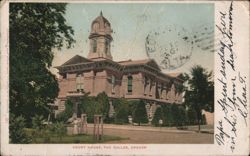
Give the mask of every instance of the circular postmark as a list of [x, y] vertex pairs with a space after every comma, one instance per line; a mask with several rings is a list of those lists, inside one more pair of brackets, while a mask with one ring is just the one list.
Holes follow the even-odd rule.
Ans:
[[160, 27], [154, 30], [150, 31], [146, 38], [145, 45], [146, 50], [148, 57], [153, 59], [158, 63], [159, 67], [165, 70], [173, 70], [182, 66], [190, 60], [192, 54], [194, 41], [193, 40], [193, 39], [189, 37], [191, 36], [189, 32], [184, 28], [179, 26], [173, 25], [168, 25], [170, 26]]

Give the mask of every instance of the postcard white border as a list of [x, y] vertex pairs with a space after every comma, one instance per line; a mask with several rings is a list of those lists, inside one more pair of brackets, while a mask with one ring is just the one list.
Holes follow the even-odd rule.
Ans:
[[[218, 146], [215, 141], [214, 144], [144, 144], [148, 148], [144, 150], [104, 150], [106, 149], [98, 150], [86, 150], [73, 148], [74, 146], [89, 145], [93, 144], [26, 144], [28, 145], [20, 144], [9, 144], [8, 133], [9, 135], [8, 124], [8, 117], [9, 105], [8, 101], [9, 93], [8, 89], [9, 79], [9, 75], [8, 56], [9, 52], [8, 41], [9, 38], [8, 33], [8, 2], [24, 2], [22, 1], [12, 1], [3, 1], [1, 5], [1, 154], [6, 155], [95, 155], [99, 154], [106, 155], [246, 155], [249, 151], [249, 119], [248, 122], [248, 130], [239, 131], [240, 142], [237, 143], [237, 148], [233, 154], [229, 150], [226, 146], [225, 148]], [[240, 2], [234, 1], [235, 15], [234, 13], [235, 25], [234, 35], [235, 43], [235, 50], [237, 54], [237, 66], [242, 73], [247, 76], [247, 80], [248, 88], [247, 86], [248, 108], [249, 106], [249, 34], [249, 9], [245, 2]], [[230, 1], [221, 1], [219, 2], [207, 1], [138, 1], [134, 2], [130, 1], [70, 1], [70, 3], [136, 3], [215, 3], [215, 23], [219, 22], [219, 10], [224, 10], [228, 8]], [[215, 103], [215, 127], [218, 127], [217, 119], [222, 117], [221, 108]], [[220, 63], [215, 51], [215, 80], [217, 77], [219, 72], [217, 67]], [[217, 91], [218, 82], [215, 82], [215, 88]], [[215, 102], [218, 98], [218, 94], [215, 94]], [[104, 144], [95, 144], [95, 146], [104, 146]], [[45, 2], [60, 2], [58, 1], [42, 1]], [[25, 1], [28, 2], [38, 2], [36, 1]], [[59, 1], [62, 2], [69, 2], [67, 1]], [[216, 28], [216, 33], [219, 33]], [[248, 110], [248, 116], [249, 114], [249, 108]]]

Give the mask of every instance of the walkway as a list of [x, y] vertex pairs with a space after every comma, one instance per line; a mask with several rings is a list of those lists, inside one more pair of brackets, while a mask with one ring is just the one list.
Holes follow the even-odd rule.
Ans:
[[[127, 138], [126, 140], [122, 140], [107, 142], [108, 143], [127, 143], [148, 144], [201, 144], [212, 144], [213, 142], [213, 136], [212, 132], [211, 127], [203, 126], [201, 127], [208, 133], [198, 133], [194, 131], [197, 129], [197, 126], [190, 126], [189, 129], [191, 130], [177, 130], [176, 128], [162, 127], [137, 126], [126, 125], [122, 125], [104, 124], [104, 134], [106, 135], [119, 136], [123, 138]], [[93, 124], [89, 124], [88, 127], [88, 133], [91, 134], [93, 133]]]

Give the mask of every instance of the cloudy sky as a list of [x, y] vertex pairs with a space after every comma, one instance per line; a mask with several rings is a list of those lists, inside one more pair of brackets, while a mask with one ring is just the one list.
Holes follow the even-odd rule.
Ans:
[[[68, 25], [72, 26], [75, 32], [74, 37], [76, 41], [74, 48], [69, 49], [63, 48], [59, 51], [55, 49], [55, 58], [53, 62], [53, 66], [58, 66], [77, 54], [86, 58], [89, 50], [88, 36], [89, 36], [91, 22], [102, 12], [104, 17], [108, 19], [114, 32], [112, 36], [114, 40], [111, 46], [111, 52], [114, 60], [117, 61], [132, 59], [132, 60], [143, 59], [150, 57], [156, 59], [160, 65], [163, 57], [163, 53], [162, 49], [165, 49], [167, 54], [170, 50], [172, 56], [169, 58], [174, 68], [167, 68], [162, 70], [167, 73], [186, 72], [194, 65], [197, 64], [201, 65], [209, 70], [213, 69], [214, 63], [213, 59], [214, 55], [213, 49], [214, 31], [214, 4], [167, 3], [160, 3], [156, 4], [144, 3], [135, 4], [127, 3], [108, 3], [104, 4], [96, 3], [75, 3], [73, 4], [68, 4], [65, 16]], [[147, 45], [146, 39], [148, 35], [154, 43], [154, 53], [149, 53], [147, 47], [152, 45]], [[176, 63], [176, 58], [182, 57], [186, 59], [181, 60], [181, 63]], [[55, 73], [58, 71], [55, 69], [50, 69]], [[175, 50], [175, 53], [170, 49]]]

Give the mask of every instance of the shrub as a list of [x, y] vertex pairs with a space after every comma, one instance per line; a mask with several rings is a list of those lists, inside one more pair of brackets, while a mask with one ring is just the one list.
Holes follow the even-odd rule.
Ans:
[[165, 105], [162, 105], [163, 119], [163, 125], [166, 126], [170, 126], [174, 125], [174, 121], [171, 109], [171, 105], [169, 104]]
[[197, 116], [195, 110], [191, 108], [190, 107], [187, 111], [187, 114], [188, 118], [187, 116], [189, 124], [192, 125], [197, 124]]
[[171, 109], [173, 117], [174, 125], [177, 126], [181, 123], [178, 122], [180, 121], [179, 118], [179, 113], [180, 115], [178, 107], [176, 104], [172, 104], [171, 107]]
[[106, 93], [104, 92], [100, 93], [99, 93], [96, 98], [97, 104], [96, 110], [97, 109], [95, 113], [98, 114], [102, 114], [104, 119], [108, 117], [110, 104], [109, 103], [109, 99]]
[[88, 117], [87, 120], [89, 123], [93, 123], [93, 118], [95, 114], [99, 114], [104, 116], [103, 117], [104, 121], [108, 121], [110, 119], [106, 119], [108, 118], [109, 108], [109, 101], [108, 97], [105, 92], [103, 92], [99, 94], [98, 93], [97, 97], [90, 97], [87, 95], [81, 98], [81, 101], [79, 105], [78, 106], [78, 115], [81, 116], [79, 115], [83, 113], [87, 114]]
[[32, 127], [38, 131], [40, 131], [43, 127], [43, 120], [44, 120], [43, 116], [35, 115], [32, 119]]
[[110, 123], [108, 124], [113, 123], [115, 122], [115, 118], [113, 117], [108, 117], [104, 119], [104, 123]]
[[179, 107], [178, 105], [179, 112], [178, 125], [176, 125], [180, 127], [178, 128], [184, 129], [187, 124], [187, 113], [185, 109], [181, 104]]
[[127, 101], [129, 106], [128, 113], [129, 115], [133, 116], [134, 112], [135, 112], [136, 108], [140, 101], [138, 100], [130, 100], [132, 101]]
[[73, 115], [73, 103], [71, 101], [67, 100], [65, 103], [65, 110], [57, 115], [56, 120], [56, 121], [61, 122], [62, 122], [66, 123], [70, 117], [71, 118]]
[[156, 126], [159, 126], [159, 120], [162, 120], [163, 119], [162, 115], [163, 117], [162, 112], [162, 108], [160, 107], [159, 106], [156, 110], [155, 115], [154, 113], [154, 117], [152, 121], [152, 124]]
[[188, 113], [184, 107], [183, 106], [183, 105], [172, 104], [168, 104], [166, 105], [162, 105], [163, 119], [163, 125], [166, 126], [174, 126], [181, 127], [187, 125]]
[[15, 117], [15, 116], [11, 114], [10, 117], [10, 124], [9, 128], [10, 132], [10, 142], [13, 143], [29, 143], [31, 142], [31, 138], [26, 134], [24, 130], [25, 126], [25, 119], [21, 116]]
[[139, 124], [140, 125], [142, 123], [148, 123], [147, 113], [146, 111], [145, 104], [141, 99], [140, 101], [137, 105], [135, 110], [133, 114], [133, 120], [134, 122]]
[[82, 98], [78, 108], [80, 108], [77, 110], [81, 113], [80, 114], [84, 113], [87, 114], [87, 122], [89, 123], [93, 123], [95, 112], [96, 108], [94, 107], [97, 107], [97, 103], [95, 99], [95, 97], [90, 97], [86, 96]]
[[62, 122], [58, 122], [53, 124], [52, 123], [50, 130], [51, 133], [59, 137], [60, 139], [61, 141], [62, 139], [62, 138], [65, 134], [66, 136], [67, 130], [63, 123]]
[[62, 140], [62, 137], [67, 134], [67, 130], [63, 123], [64, 122], [56, 122], [56, 123], [48, 125], [42, 129], [40, 134], [38, 135], [33, 136], [35, 137], [39, 137], [43, 138], [43, 142], [46, 143], [50, 143], [51, 140], [49, 139], [54, 136], [61, 138], [59, 139]]
[[181, 106], [176, 104], [172, 104], [171, 108], [173, 115], [173, 119], [175, 127], [176, 126], [184, 126], [186, 122], [186, 114], [185, 109]]
[[115, 123], [120, 124], [124, 124], [128, 123], [129, 108], [128, 101], [125, 99], [117, 99], [113, 101], [113, 103], [115, 110], [116, 114], [115, 112]]

